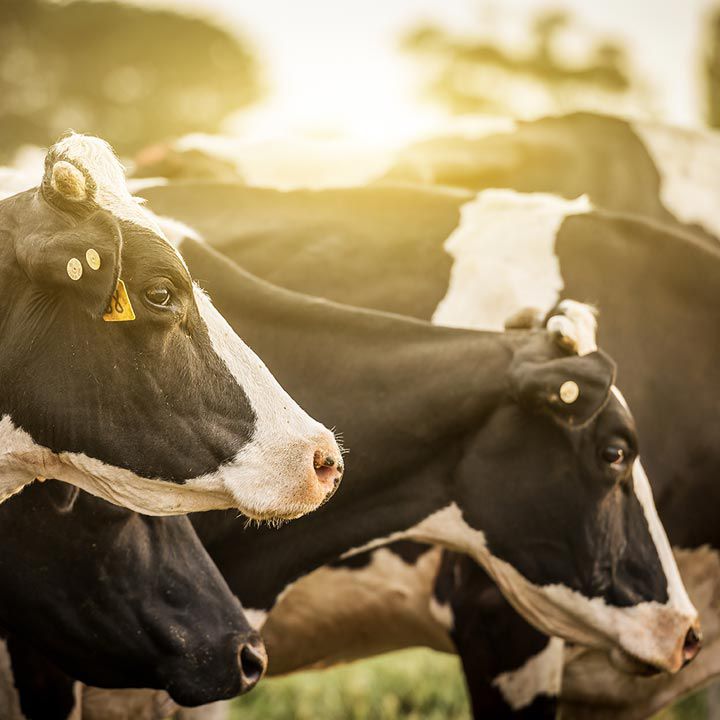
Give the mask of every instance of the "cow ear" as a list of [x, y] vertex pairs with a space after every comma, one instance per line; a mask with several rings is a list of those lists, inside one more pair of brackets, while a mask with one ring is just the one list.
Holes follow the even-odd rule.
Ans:
[[616, 370], [614, 362], [602, 351], [596, 351], [583, 356], [569, 356], [537, 362], [528, 359], [515, 364], [510, 371], [511, 393], [521, 405], [533, 411], [549, 413], [558, 421], [571, 427], [581, 427], [587, 424], [601, 411], [608, 401]]
[[16, 246], [16, 255], [19, 263], [32, 283], [43, 291], [68, 293], [78, 305], [97, 318], [102, 315], [117, 287], [120, 273], [121, 235], [118, 224], [108, 212], [98, 210], [71, 227], [54, 231], [43, 230], [20, 239]]

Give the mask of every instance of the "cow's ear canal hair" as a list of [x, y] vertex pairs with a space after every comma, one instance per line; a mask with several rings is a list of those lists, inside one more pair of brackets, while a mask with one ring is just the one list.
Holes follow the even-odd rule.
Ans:
[[520, 405], [530, 411], [549, 414], [557, 421], [569, 427], [581, 427], [592, 421], [608, 402], [616, 371], [615, 363], [601, 350], [580, 357], [575, 355], [537, 361], [527, 357], [517, 357], [509, 370], [510, 393]]
[[79, 307], [98, 319], [103, 315], [118, 284], [122, 242], [122, 235], [118, 224], [111, 214], [103, 210], [97, 210], [71, 227], [54, 230], [44, 228], [40, 231], [16, 240], [16, 255], [20, 265], [34, 286], [49, 292], [60, 292], [70, 297]]

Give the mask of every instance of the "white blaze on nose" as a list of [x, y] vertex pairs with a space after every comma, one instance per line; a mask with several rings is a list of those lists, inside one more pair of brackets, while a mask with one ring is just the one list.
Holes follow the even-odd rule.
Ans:
[[313, 463], [314, 453], [319, 450], [339, 461], [341, 454], [333, 435], [329, 430], [306, 414], [279, 384], [260, 359], [237, 335], [200, 288], [194, 286], [194, 294], [199, 312], [207, 327], [213, 349], [247, 396], [255, 415], [255, 427], [251, 440], [242, 447], [232, 461], [221, 467], [218, 472], [244, 513], [254, 518], [277, 517], [296, 517], [317, 507], [327, 495], [327, 490], [319, 486]]
[[[632, 471], [634, 491], [643, 510], [646, 521], [668, 583], [669, 604], [680, 612], [685, 614], [692, 620], [697, 617], [697, 612], [689, 598], [664, 528], [659, 518], [652, 494], [652, 489], [639, 457], [635, 460]], [[630, 410], [624, 397], [617, 387], [613, 386], [610, 390], [627, 411]]]
[[506, 319], [522, 307], [549, 309], [555, 305], [563, 286], [558, 259], [555, 254], [556, 235], [565, 218], [570, 215], [589, 212], [592, 208], [586, 195], [571, 201], [543, 193], [523, 194], [507, 190], [487, 190], [479, 193], [475, 199], [462, 207], [460, 224], [445, 242], [445, 249], [453, 259], [450, 281], [445, 297], [437, 307], [433, 317], [434, 324], [475, 329], [502, 330]]

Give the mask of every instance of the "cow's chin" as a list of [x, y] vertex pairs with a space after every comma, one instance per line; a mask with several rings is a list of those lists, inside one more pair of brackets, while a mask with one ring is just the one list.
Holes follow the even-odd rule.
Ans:
[[314, 482], [302, 483], [302, 490], [295, 493], [289, 493], [285, 496], [273, 497], [273, 493], [258, 493], [257, 497], [248, 502], [246, 497], [242, 498], [236, 495], [237, 506], [241, 513], [250, 521], [258, 523], [279, 524], [296, 519], [317, 509], [328, 501], [334, 494], [336, 487], [328, 486], [324, 483]]
[[610, 662], [617, 670], [626, 674], [635, 676], [648, 677], [661, 673], [660, 669], [641, 660], [618, 648], [613, 648], [609, 653]]

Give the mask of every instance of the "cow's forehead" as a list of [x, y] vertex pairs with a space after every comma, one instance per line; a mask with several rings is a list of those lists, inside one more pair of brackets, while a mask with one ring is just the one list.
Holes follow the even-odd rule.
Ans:
[[46, 159], [45, 176], [46, 181], [55, 163], [61, 160], [69, 162], [82, 171], [89, 181], [95, 203], [121, 220], [133, 223], [151, 231], [167, 242], [165, 235], [155, 220], [154, 215], [142, 207], [139, 200], [133, 197], [127, 187], [124, 169], [109, 144], [100, 138], [73, 133], [61, 139], [50, 148]]

